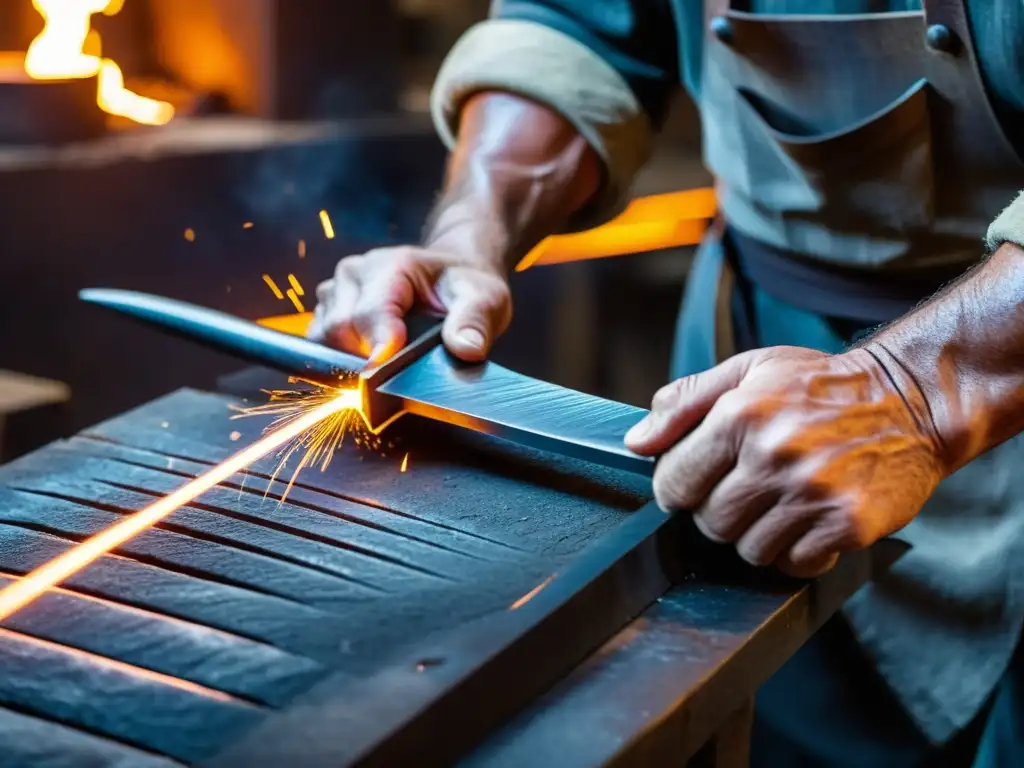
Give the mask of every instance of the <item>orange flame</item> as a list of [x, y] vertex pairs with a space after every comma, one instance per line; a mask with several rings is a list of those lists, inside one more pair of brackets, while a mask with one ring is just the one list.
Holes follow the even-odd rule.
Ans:
[[99, 37], [91, 28], [91, 15], [101, 13], [112, 16], [121, 10], [124, 0], [32, 0], [33, 6], [45, 20], [44, 30], [31, 43], [25, 57], [25, 71], [32, 78], [42, 80], [83, 78], [98, 75], [97, 103], [106, 112], [149, 125], [161, 125], [170, 121], [174, 114], [174, 107], [167, 103], [143, 97], [124, 88], [123, 74], [117, 64], [111, 60], [85, 53], [86, 46], [98, 47]]
[[203, 493], [278, 448], [293, 440], [322, 421], [346, 409], [361, 409], [361, 395], [357, 389], [339, 390], [337, 396], [276, 429], [228, 459], [164, 497], [77, 545], [0, 591], [0, 622], [105, 554], [164, 519], [180, 507], [191, 502]]

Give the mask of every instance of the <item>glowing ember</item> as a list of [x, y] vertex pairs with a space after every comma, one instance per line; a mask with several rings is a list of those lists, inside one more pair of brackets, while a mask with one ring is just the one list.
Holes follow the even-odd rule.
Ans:
[[296, 290], [289, 288], [286, 293], [287, 298], [291, 301], [297, 312], [302, 313], [306, 311], [304, 306], [296, 294]]
[[406, 453], [401, 464], [400, 471], [403, 473], [407, 471], [409, 455], [410, 454]]
[[289, 274], [287, 278], [289, 282], [296, 294], [300, 297], [305, 295], [304, 290], [300, 283], [297, 279], [294, 274]]
[[306, 254], [306, 243], [304, 239], [300, 239], [298, 242], [298, 257], [301, 259], [305, 258]]
[[[33, 6], [45, 20], [44, 30], [31, 43], [25, 57], [25, 71], [32, 78], [42, 80], [83, 78], [98, 75], [97, 103], [104, 111], [150, 125], [161, 125], [170, 121], [174, 114], [174, 109], [170, 104], [140, 96], [124, 88], [123, 74], [117, 64], [111, 60], [99, 57], [100, 38], [91, 28], [91, 15], [101, 12], [111, 16], [120, 12], [124, 0], [33, 0]], [[85, 53], [87, 47], [96, 51], [97, 55]]]
[[360, 409], [361, 399], [358, 390], [333, 390], [335, 395], [314, 408], [307, 408], [295, 418], [288, 420], [253, 444], [168, 495], [81, 543], [0, 591], [0, 621], [6, 618], [105, 554], [164, 519], [180, 507], [193, 501], [204, 492], [278, 448], [298, 439], [301, 446], [311, 439], [303, 434], [309, 430], [311, 435], [323, 434], [322, 424], [350, 418], [354, 409]]
[[324, 233], [327, 239], [333, 239], [335, 235], [334, 229], [332, 223], [326, 210], [322, 210], [318, 213], [323, 227]]
[[267, 274], [263, 274], [262, 278], [274, 294], [277, 299], [283, 299], [284, 295], [273, 279]]
[[246, 222], [242, 224], [243, 228], [244, 229], [250, 229], [254, 226], [253, 222]]
[[187, 228], [184, 233], [185, 239], [190, 242], [194, 242], [196, 237], [193, 229]]

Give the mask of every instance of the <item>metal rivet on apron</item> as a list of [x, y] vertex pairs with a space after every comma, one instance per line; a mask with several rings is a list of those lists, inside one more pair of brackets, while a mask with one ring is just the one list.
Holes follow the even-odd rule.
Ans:
[[710, 23], [710, 28], [713, 34], [722, 42], [726, 44], [730, 43], [733, 38], [733, 30], [730, 22], [726, 17], [718, 16], [712, 19]]
[[933, 24], [927, 28], [925, 37], [927, 45], [934, 50], [950, 53], [954, 51], [957, 45], [957, 41], [953, 32], [946, 26], [942, 24]]

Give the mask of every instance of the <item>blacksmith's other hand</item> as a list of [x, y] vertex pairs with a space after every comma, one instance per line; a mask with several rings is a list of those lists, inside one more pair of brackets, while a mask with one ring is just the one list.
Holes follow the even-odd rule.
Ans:
[[754, 565], [773, 565], [796, 577], [815, 577], [831, 568], [842, 551], [864, 548], [907, 525], [916, 516], [945, 473], [940, 458], [941, 444], [921, 392], [900, 392], [874, 356], [862, 348], [835, 355], [794, 347], [774, 347], [740, 354], [708, 371], [674, 381], [655, 394], [651, 413], [626, 436], [626, 446], [642, 455], [660, 456], [653, 480], [657, 503], [666, 510], [691, 510], [702, 533], [718, 542], [733, 542], [741, 557]]

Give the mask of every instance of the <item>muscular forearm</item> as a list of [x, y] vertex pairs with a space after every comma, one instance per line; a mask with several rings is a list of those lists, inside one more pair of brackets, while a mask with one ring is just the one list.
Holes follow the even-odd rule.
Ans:
[[463, 109], [457, 145], [451, 156], [442, 195], [425, 233], [426, 245], [443, 249], [447, 238], [457, 236], [464, 241], [468, 231], [476, 242], [468, 251], [494, 268], [506, 271], [537, 242], [562, 227], [571, 215], [583, 207], [599, 188], [601, 172], [597, 154], [571, 124], [551, 109], [525, 98], [501, 92], [485, 92], [472, 97]]
[[916, 415], [933, 429], [946, 472], [953, 471], [989, 449], [1024, 430], [1024, 249], [1007, 242], [980, 266], [920, 308], [860, 345], [877, 357], [911, 403]]

